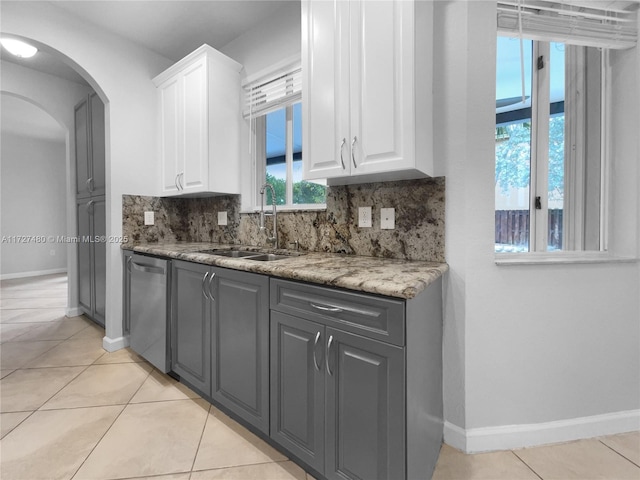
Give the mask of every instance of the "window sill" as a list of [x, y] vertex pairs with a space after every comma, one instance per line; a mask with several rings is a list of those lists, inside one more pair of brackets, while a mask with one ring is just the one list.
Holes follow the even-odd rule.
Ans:
[[588, 252], [580, 251], [572, 252], [564, 251], [562, 252], [537, 252], [515, 253], [501, 253], [495, 254], [495, 263], [499, 266], [528, 265], [547, 265], [570, 264], [627, 263], [634, 263], [640, 260], [634, 257], [622, 257], [613, 255], [608, 252]]
[[[308, 212], [326, 211], [326, 204], [319, 204], [317, 205], [276, 205], [277, 212], [287, 212], [289, 213], [294, 212], [299, 213]], [[244, 214], [252, 214], [261, 212], [260, 205], [252, 208], [243, 210], [239, 213]], [[264, 212], [272, 212], [272, 205], [264, 205]]]

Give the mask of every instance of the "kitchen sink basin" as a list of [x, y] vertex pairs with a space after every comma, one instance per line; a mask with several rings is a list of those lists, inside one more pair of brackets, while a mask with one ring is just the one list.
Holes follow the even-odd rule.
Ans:
[[285, 253], [283, 254], [263, 253], [255, 251], [234, 250], [222, 249], [209, 249], [196, 252], [198, 253], [202, 253], [233, 258], [243, 258], [248, 260], [265, 261], [274, 261], [300, 255], [298, 252], [289, 254]]
[[259, 252], [252, 251], [230, 250], [223, 250], [214, 249], [210, 250], [202, 250], [197, 253], [205, 253], [215, 255], [228, 257], [235, 258], [240, 258], [259, 255]]
[[278, 260], [291, 257], [291, 255], [273, 254], [258, 254], [260, 255], [256, 255], [247, 257], [247, 260], [264, 261], [271, 261]]

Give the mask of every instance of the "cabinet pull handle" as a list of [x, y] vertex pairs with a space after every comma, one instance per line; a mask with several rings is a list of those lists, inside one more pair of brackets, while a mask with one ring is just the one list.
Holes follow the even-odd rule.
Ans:
[[323, 311], [330, 312], [334, 312], [334, 313], [344, 311], [341, 308], [333, 306], [328, 306], [320, 305], [309, 301], [309, 305], [313, 308]]
[[354, 152], [354, 147], [358, 137], [354, 136], [352, 141], [351, 144], [351, 155], [354, 168], [357, 168], [358, 166], [355, 159]]
[[93, 208], [94, 200], [89, 200], [91, 201], [87, 202], [86, 207], [89, 214], [93, 214]]
[[205, 272], [205, 273], [202, 280], [202, 293], [205, 298], [205, 299], [210, 300], [210, 299], [207, 294], [205, 289], [205, 285], [209, 272]]
[[317, 361], [316, 354], [317, 346], [321, 335], [322, 334], [318, 331], [315, 338], [313, 350], [313, 359], [314, 365], [317, 371], [321, 371], [321, 366], [319, 365]]
[[209, 294], [209, 298], [213, 301], [215, 301], [215, 298], [211, 289], [212, 289], [212, 283], [214, 279], [216, 273], [212, 272], [209, 281], [208, 288]]
[[86, 185], [87, 190], [90, 192], [91, 192], [91, 189], [90, 184], [91, 178], [88, 178], [85, 183]]
[[343, 138], [341, 143], [340, 146], [340, 158], [343, 171], [345, 168], [346, 170], [346, 166], [344, 162], [343, 155], [343, 148], [346, 142], [346, 138]]
[[127, 257], [127, 269], [130, 273], [131, 272], [131, 268], [132, 256], [128, 256], [130, 257]]
[[93, 177], [92, 177], [88, 179], [88, 188], [91, 193], [94, 191], [94, 184]]
[[175, 184], [177, 190], [180, 190], [180, 188], [178, 184], [178, 180], [179, 174], [177, 174], [174, 180], [174, 184]]
[[184, 186], [183, 182], [184, 172], [182, 172], [178, 175], [178, 179], [179, 185], [181, 190], [184, 190]]
[[333, 341], [333, 336], [331, 335], [327, 343], [326, 356], [325, 360], [326, 364], [326, 368], [329, 375], [332, 376], [333, 374], [330, 368], [330, 364], [329, 360], [330, 358], [330, 352]]

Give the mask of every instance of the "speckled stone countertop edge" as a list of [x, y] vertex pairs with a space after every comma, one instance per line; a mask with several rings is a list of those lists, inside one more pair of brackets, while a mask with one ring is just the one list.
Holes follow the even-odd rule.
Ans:
[[293, 253], [289, 251], [268, 249], [250, 246], [207, 243], [183, 243], [165, 244], [123, 244], [121, 249], [142, 253], [203, 264], [268, 275], [279, 278], [299, 281], [398, 298], [410, 299], [415, 297], [449, 270], [446, 263], [392, 259], [319, 252], [305, 252], [300, 255], [293, 254], [287, 258], [268, 262], [212, 255], [198, 252], [209, 249], [235, 249], [274, 253]]

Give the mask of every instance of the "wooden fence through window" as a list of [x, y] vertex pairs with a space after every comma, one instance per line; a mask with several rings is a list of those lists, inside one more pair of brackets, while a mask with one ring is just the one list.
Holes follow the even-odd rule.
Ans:
[[[529, 219], [529, 210], [495, 210], [495, 244], [518, 245], [528, 245], [530, 224]], [[552, 249], [562, 249], [563, 231], [563, 209], [550, 209], [548, 212], [548, 246]]]

